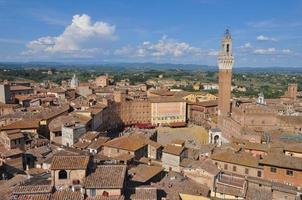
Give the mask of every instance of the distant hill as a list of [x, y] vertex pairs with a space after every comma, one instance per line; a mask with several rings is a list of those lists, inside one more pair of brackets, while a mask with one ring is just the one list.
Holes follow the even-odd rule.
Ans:
[[[177, 69], [181, 70], [196, 71], [217, 71], [219, 67], [215, 66], [204, 65], [192, 64], [183, 64], [161, 63], [154, 63], [150, 62], [140, 63], [111, 63], [89, 64], [71, 63], [49, 62], [0, 62], [0, 68], [45, 68], [70, 69], [68, 68], [86, 70], [92, 69], [98, 71], [107, 71], [130, 70], [151, 70], [149, 69], [158, 70]], [[252, 73], [302, 73], [302, 67], [238, 67], [234, 68], [234, 72], [243, 73], [243, 72]]]

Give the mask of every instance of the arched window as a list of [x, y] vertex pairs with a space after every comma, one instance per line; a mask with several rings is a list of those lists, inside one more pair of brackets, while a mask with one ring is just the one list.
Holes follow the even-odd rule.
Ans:
[[109, 195], [110, 194], [106, 191], [103, 191], [102, 197], [103, 196], [108, 197]]
[[227, 44], [226, 49], [227, 53], [229, 53], [229, 44]]
[[60, 170], [59, 173], [59, 179], [67, 179], [67, 172], [64, 170]]

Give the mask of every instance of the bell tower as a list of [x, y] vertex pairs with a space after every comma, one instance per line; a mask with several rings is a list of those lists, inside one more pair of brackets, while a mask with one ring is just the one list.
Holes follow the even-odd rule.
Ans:
[[223, 118], [229, 116], [231, 107], [230, 108], [231, 98], [231, 87], [232, 73], [232, 69], [234, 62], [234, 58], [232, 52], [232, 38], [230, 33], [228, 29], [226, 29], [226, 30], [223, 37], [221, 41], [221, 49], [218, 56], [219, 76], [219, 84], [218, 105], [218, 125], [221, 129]]

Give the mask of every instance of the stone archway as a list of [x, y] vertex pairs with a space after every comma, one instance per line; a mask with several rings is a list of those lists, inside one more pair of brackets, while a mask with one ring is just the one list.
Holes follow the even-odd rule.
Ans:
[[215, 135], [214, 138], [214, 144], [219, 144], [219, 139], [220, 141], [219, 135]]

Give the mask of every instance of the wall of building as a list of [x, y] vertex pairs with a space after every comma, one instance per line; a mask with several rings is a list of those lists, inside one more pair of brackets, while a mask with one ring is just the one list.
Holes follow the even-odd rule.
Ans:
[[124, 124], [124, 125], [143, 124], [150, 124], [151, 122], [151, 106], [150, 102], [146, 101], [123, 101], [125, 102], [121, 102], [120, 105], [119, 114], [121, 119]]
[[295, 194], [287, 193], [276, 190], [273, 190], [272, 200], [282, 200], [280, 199], [289, 200], [296, 200], [297, 195]]
[[[118, 196], [122, 195], [121, 189], [96, 189], [95, 190], [95, 192], [97, 196], [102, 196], [104, 192], [107, 192], [109, 196]], [[92, 193], [91, 192], [93, 189], [86, 189], [86, 194], [90, 197]]]
[[297, 187], [301, 187], [302, 185], [302, 171], [292, 170], [293, 172], [293, 176], [290, 176], [285, 173], [287, 173], [287, 169], [283, 168], [276, 168], [276, 173], [272, 172], [271, 171], [271, 167], [269, 166], [264, 166], [264, 177], [265, 179], [275, 181], [286, 184], [290, 184]]
[[67, 127], [63, 125], [62, 128], [62, 145], [69, 146], [73, 145], [79, 138], [82, 135], [86, 132], [86, 129], [84, 125], [80, 125], [77, 127], [71, 126], [73, 127]]
[[166, 171], [171, 170], [173, 171], [180, 172], [180, 163], [182, 159], [184, 156], [184, 152], [182, 152], [182, 154], [180, 156], [167, 153], [163, 152], [162, 155], [162, 166]]
[[186, 102], [160, 102], [156, 103], [151, 103], [151, 123], [154, 125], [168, 124], [178, 122], [186, 122]]
[[[236, 164], [228, 163], [214, 160], [214, 162], [218, 167], [219, 168], [224, 171], [233, 173], [238, 174], [244, 176], [248, 176], [261, 178], [264, 177], [264, 173], [263, 169], [259, 168], [256, 168], [244, 166]], [[261, 173], [261, 177], [257, 175], [259, 170]], [[234, 172], [233, 167], [237, 168], [236, 169]], [[226, 168], [225, 169], [225, 164], [228, 167]], [[248, 173], [246, 173], [246, 168], [248, 171]]]
[[10, 103], [11, 99], [10, 90], [10, 86], [7, 84], [0, 84], [0, 102], [2, 103], [6, 103], [4, 104]]
[[134, 158], [138, 160], [142, 157], [147, 156], [147, 145], [142, 148], [135, 151], [130, 151], [122, 149], [115, 148], [106, 146], [103, 147], [103, 153], [105, 156], [112, 157], [116, 157], [122, 155], [128, 154], [134, 156]]
[[51, 171], [52, 179], [52, 184], [56, 186], [61, 186], [65, 185], [67, 186], [72, 185], [72, 184], [74, 180], [79, 180], [81, 184], [83, 180], [86, 176], [86, 170], [65, 170], [67, 173], [67, 179], [59, 179], [59, 171], [61, 170], [53, 170]]

